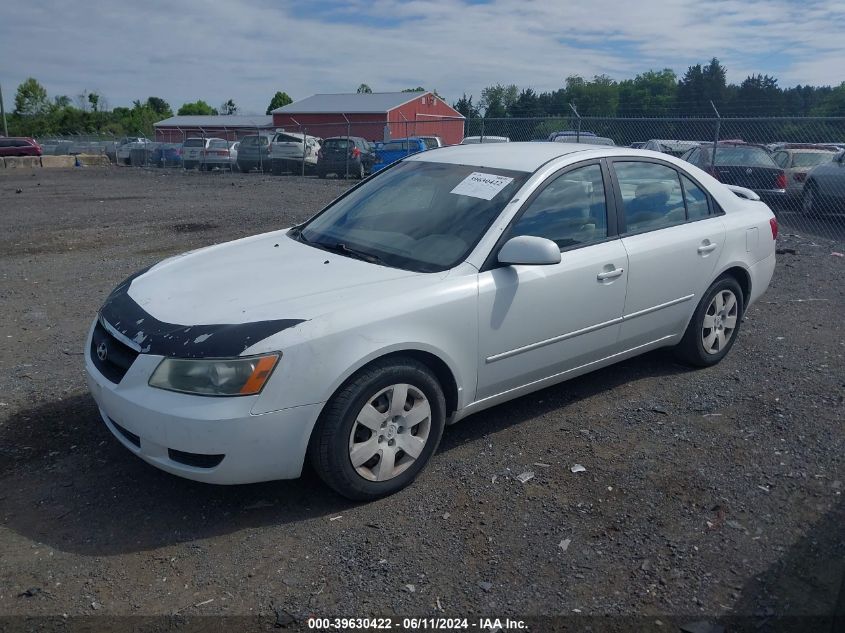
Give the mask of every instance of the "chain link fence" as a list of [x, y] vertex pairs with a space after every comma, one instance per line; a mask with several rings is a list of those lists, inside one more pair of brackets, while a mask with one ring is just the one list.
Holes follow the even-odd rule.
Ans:
[[282, 128], [268, 127], [159, 128], [137, 132], [137, 136], [74, 135], [39, 139], [46, 155], [94, 153], [106, 155], [120, 165], [208, 170], [255, 171], [276, 174], [308, 175], [325, 171], [317, 168], [328, 155], [327, 138], [351, 139], [342, 146], [350, 149], [341, 166], [334, 170], [341, 178], [371, 173], [382, 164], [382, 143], [391, 142], [390, 161], [424, 147], [413, 140], [422, 139], [426, 148], [459, 143], [522, 142], [550, 141], [640, 147], [684, 158], [726, 183], [739, 185], [756, 191], [772, 208], [785, 228], [842, 242], [845, 234], [845, 118], [740, 118], [700, 117], [678, 118], [617, 118], [578, 116], [574, 111], [570, 116], [538, 118], [460, 118], [434, 117], [411, 120], [346, 120], [328, 123], [286, 125]]

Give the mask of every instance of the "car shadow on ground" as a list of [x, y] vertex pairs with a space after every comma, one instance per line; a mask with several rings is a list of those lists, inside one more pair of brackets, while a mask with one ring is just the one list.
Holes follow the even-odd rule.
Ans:
[[[0, 506], [5, 526], [33, 541], [47, 544], [59, 550], [90, 555], [109, 555], [149, 550], [267, 525], [283, 525], [338, 514], [357, 505], [330, 491], [308, 467], [300, 479], [234, 486], [218, 486], [189, 481], [163, 472], [132, 456], [106, 429], [90, 396], [84, 393], [12, 414], [4, 426], [0, 440]], [[690, 371], [674, 362], [669, 353], [660, 350], [483, 411], [447, 429], [439, 450], [441, 455], [461, 445], [559, 409], [631, 381]], [[424, 472], [421, 480], [403, 494], [420, 494], [426, 477]]]
[[820, 520], [808, 528], [804, 535], [769, 568], [746, 583], [732, 609], [733, 615], [720, 619], [728, 631], [755, 633], [804, 633], [810, 631], [817, 633], [835, 633], [845, 631], [845, 507], [845, 499], [839, 503]]

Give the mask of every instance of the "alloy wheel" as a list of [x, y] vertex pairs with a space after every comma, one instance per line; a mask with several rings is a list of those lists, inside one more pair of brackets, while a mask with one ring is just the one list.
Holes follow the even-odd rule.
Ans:
[[704, 350], [709, 354], [716, 354], [723, 350], [732, 337], [737, 325], [739, 304], [736, 296], [731, 290], [725, 289], [716, 293], [704, 314], [701, 334], [701, 338]]

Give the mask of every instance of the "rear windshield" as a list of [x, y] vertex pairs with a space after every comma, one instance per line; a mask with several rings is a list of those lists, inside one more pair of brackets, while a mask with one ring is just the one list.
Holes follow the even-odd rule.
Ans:
[[323, 145], [324, 148], [329, 149], [345, 149], [351, 146], [351, 142], [346, 139], [327, 139]]
[[434, 149], [439, 147], [438, 143], [436, 139], [432, 137], [424, 137], [422, 139], [427, 149]]
[[226, 149], [229, 147], [229, 142], [225, 140], [215, 140], [210, 142], [209, 147], [210, 148], [221, 149], [219, 148]]
[[184, 142], [184, 147], [204, 147], [205, 143], [204, 139], [198, 138], [189, 138]]
[[303, 143], [302, 138], [300, 138], [284, 134], [280, 134], [276, 136], [276, 137], [274, 142], [295, 143]]
[[793, 167], [813, 167], [817, 165], [831, 161], [836, 153], [830, 152], [803, 152], [793, 154]]
[[[776, 167], [776, 165], [771, 157], [764, 149], [756, 147], [718, 147], [716, 151], [716, 165], [733, 165], [767, 167]], [[708, 148], [702, 148], [705, 160], [710, 162], [712, 154], [712, 147]]]
[[267, 137], [263, 136], [254, 136], [246, 136], [241, 139], [240, 143], [244, 146], [256, 146], [260, 144], [261, 146], [265, 146], [269, 143]]

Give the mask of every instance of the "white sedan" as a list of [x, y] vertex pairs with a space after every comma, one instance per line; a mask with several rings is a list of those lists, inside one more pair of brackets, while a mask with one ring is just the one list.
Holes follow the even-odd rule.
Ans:
[[302, 225], [205, 248], [170, 258], [126, 280], [110, 294], [90, 328], [85, 355], [89, 385], [107, 427], [128, 450], [160, 469], [198, 481], [231, 484], [298, 477], [307, 457], [328, 485], [351, 499], [375, 499], [409, 485], [434, 453], [446, 425], [492, 406], [656, 348], [672, 346], [682, 360], [702, 368], [719, 362], [735, 343], [745, 310], [765, 292], [774, 271], [777, 223], [770, 209], [748, 190], [726, 187], [698, 168], [671, 156], [633, 149], [558, 143], [512, 143], [444, 147], [408, 157], [359, 184]]

